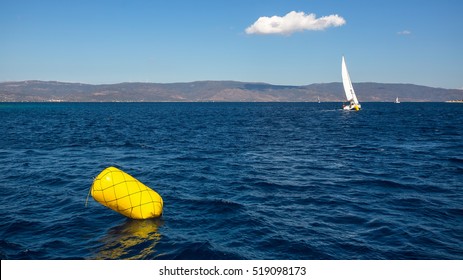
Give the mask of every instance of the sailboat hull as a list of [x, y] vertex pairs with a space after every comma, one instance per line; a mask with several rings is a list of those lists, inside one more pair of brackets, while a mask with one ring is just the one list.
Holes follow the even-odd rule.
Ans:
[[359, 104], [348, 104], [343, 106], [343, 110], [352, 111], [359, 111], [361, 109], [361, 105]]

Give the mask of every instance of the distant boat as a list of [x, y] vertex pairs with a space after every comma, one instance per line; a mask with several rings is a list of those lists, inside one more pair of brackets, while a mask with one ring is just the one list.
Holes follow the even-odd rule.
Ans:
[[352, 84], [347, 68], [344, 57], [343, 55], [342, 60], [342, 77], [343, 85], [346, 97], [348, 104], [343, 104], [343, 109], [346, 110], [353, 110], [357, 111], [361, 109], [361, 107], [360, 103], [359, 103], [354, 90]]
[[317, 102], [320, 103], [321, 103], [319, 96], [317, 98]]
[[400, 103], [399, 99], [397, 96], [394, 102], [395, 103], [397, 104]]

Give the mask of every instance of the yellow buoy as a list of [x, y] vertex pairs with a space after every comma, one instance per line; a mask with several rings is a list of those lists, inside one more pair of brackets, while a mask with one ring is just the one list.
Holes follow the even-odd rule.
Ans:
[[158, 217], [162, 215], [163, 207], [163, 202], [162, 198], [159, 194], [130, 175], [119, 169], [114, 167], [108, 167], [101, 172], [95, 179], [91, 187], [90, 192], [93, 198], [100, 203], [123, 215], [133, 219], [146, 219]]

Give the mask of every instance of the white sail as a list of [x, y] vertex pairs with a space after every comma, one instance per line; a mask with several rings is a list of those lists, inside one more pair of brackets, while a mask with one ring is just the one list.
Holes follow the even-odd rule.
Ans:
[[347, 68], [344, 57], [343, 55], [342, 60], [342, 78], [344, 90], [346, 95], [347, 101], [353, 101], [354, 104], [358, 105], [359, 103], [354, 90], [352, 84]]

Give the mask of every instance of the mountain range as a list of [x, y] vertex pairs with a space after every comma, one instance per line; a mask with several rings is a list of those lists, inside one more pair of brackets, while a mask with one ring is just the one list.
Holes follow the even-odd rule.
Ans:
[[[315, 102], [319, 99], [323, 102], [341, 102], [345, 100], [342, 83], [324, 83], [299, 86], [275, 85], [264, 83], [258, 83], [231, 81], [204, 81], [181, 83], [126, 83], [95, 85], [79, 83], [71, 83], [51, 81], [37, 81], [6, 82], [0, 83], [0, 102]], [[360, 102], [392, 102], [397, 96], [403, 102], [440, 102], [463, 99], [463, 90], [436, 88], [410, 84], [362, 83], [355, 83], [354, 87]]]

